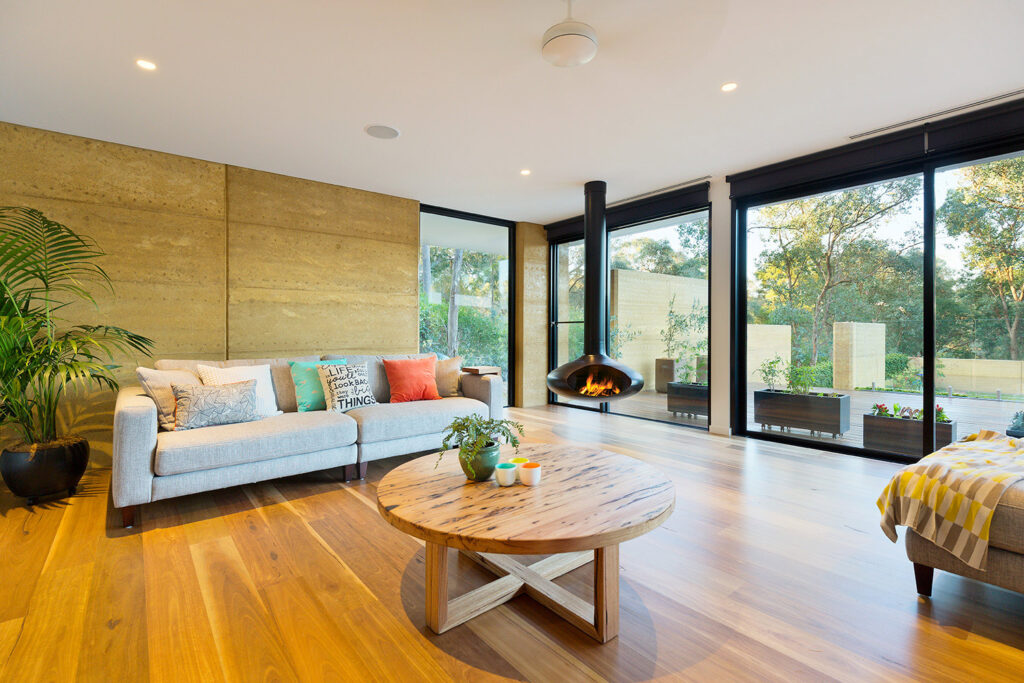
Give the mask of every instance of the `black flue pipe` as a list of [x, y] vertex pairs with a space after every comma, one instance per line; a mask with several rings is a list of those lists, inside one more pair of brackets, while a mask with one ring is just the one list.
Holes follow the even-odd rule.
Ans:
[[609, 270], [607, 247], [606, 204], [606, 181], [590, 181], [585, 184], [584, 239], [585, 264], [584, 339], [584, 354], [606, 354], [606, 335], [608, 314], [607, 285]]

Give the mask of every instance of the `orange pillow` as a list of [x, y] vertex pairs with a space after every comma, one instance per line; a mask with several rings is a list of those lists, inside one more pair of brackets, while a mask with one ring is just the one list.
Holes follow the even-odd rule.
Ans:
[[436, 356], [432, 355], [424, 358], [391, 360], [383, 359], [384, 366], [390, 387], [392, 403], [441, 399], [437, 389], [435, 376]]

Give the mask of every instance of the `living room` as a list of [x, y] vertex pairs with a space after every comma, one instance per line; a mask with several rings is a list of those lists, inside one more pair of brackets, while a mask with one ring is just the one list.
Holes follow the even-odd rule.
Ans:
[[499, 3], [72, 3], [6, 3], [0, 28], [0, 473], [0, 680], [1013, 680], [1024, 662], [1024, 446], [1024, 328], [1024, 43], [1024, 9], [1014, 2], [702, 3], [539, 0]]

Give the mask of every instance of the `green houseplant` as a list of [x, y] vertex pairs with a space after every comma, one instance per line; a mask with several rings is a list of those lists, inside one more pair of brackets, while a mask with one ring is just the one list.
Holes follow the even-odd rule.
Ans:
[[[850, 395], [831, 392], [814, 392], [815, 367], [786, 362], [781, 356], [776, 355], [763, 361], [756, 372], [767, 388], [754, 390], [754, 421], [761, 424], [762, 430], [777, 426], [785, 431], [795, 428], [808, 430], [813, 434], [831, 434], [833, 438], [837, 438], [850, 429]], [[777, 388], [784, 380], [786, 389]]]
[[518, 453], [519, 440], [523, 435], [523, 425], [517, 422], [505, 419], [500, 420], [490, 419], [474, 414], [469, 416], [457, 418], [446, 427], [439, 452], [438, 465], [445, 452], [455, 446], [459, 447], [459, 462], [467, 478], [473, 481], [485, 481], [491, 477], [498, 462], [500, 442], [503, 441], [513, 446]]
[[89, 288], [93, 284], [112, 292], [111, 280], [97, 261], [104, 253], [95, 242], [44, 216], [39, 210], [22, 207], [0, 207], [0, 427], [12, 427], [22, 440], [5, 448], [0, 456], [0, 472], [11, 491], [33, 503], [40, 496], [66, 491], [72, 494], [88, 463], [88, 442], [79, 436], [59, 434], [57, 420], [58, 405], [65, 392], [74, 387], [98, 386], [116, 390], [114, 355], [135, 352], [148, 353], [154, 343], [149, 339], [117, 327], [105, 325], [72, 325], [62, 315], [72, 303], [97, 304]]

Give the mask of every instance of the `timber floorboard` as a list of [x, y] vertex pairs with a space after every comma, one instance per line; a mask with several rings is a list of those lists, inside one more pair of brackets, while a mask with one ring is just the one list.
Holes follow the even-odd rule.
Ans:
[[[937, 571], [931, 600], [917, 596], [911, 562], [880, 532], [875, 500], [898, 465], [760, 441], [719, 437], [675, 426], [554, 406], [509, 411], [527, 426], [527, 442], [591, 444], [639, 458], [663, 470], [677, 486], [676, 511], [660, 528], [620, 546], [619, 637], [603, 646], [524, 595], [438, 636], [425, 623], [425, 544], [390, 527], [375, 510], [375, 483], [403, 457], [371, 463], [366, 480], [344, 483], [341, 471], [328, 471], [153, 503], [139, 508], [139, 526], [125, 531], [109, 498], [109, 470], [89, 469], [77, 496], [28, 509], [0, 486], [0, 681], [117, 681], [390, 680], [403, 681], [884, 680], [973, 681], [1020, 680], [1024, 662], [1024, 596]], [[449, 595], [456, 597], [493, 579], [493, 574], [452, 550], [448, 552]], [[591, 563], [555, 580], [560, 586], [590, 600], [595, 572]]]

